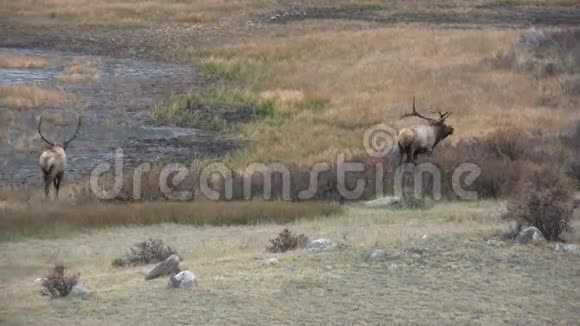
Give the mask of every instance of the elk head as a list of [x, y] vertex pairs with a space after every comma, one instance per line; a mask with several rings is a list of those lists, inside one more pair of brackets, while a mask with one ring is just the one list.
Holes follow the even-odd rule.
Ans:
[[61, 144], [52, 142], [43, 136], [41, 129], [43, 116], [41, 116], [37, 127], [38, 133], [42, 140], [49, 144], [50, 148], [42, 152], [39, 159], [39, 164], [41, 168], [43, 175], [45, 196], [48, 197], [49, 193], [50, 185], [53, 184], [56, 191], [56, 197], [58, 197], [59, 188], [66, 168], [66, 156], [65, 152], [71, 143], [78, 135], [81, 125], [81, 118], [77, 115], [78, 124], [75, 132], [73, 136]]
[[453, 134], [454, 130], [452, 126], [445, 124], [446, 119], [452, 114], [448, 112], [432, 112], [439, 114], [439, 119], [434, 119], [424, 116], [420, 114], [416, 111], [415, 101], [415, 97], [413, 97], [412, 109], [411, 113], [402, 114], [401, 119], [414, 116], [422, 119], [427, 121], [430, 126], [437, 130], [437, 134], [441, 137], [439, 141], [447, 137], [448, 136]]

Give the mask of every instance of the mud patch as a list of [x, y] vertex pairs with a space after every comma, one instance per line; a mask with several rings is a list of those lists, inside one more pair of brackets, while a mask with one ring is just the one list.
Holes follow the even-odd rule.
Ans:
[[524, 7], [512, 8], [498, 6], [494, 8], [479, 8], [466, 12], [458, 13], [450, 10], [444, 11], [433, 11], [425, 12], [417, 11], [409, 12], [380, 10], [365, 8], [315, 7], [274, 13], [262, 18], [263, 21], [270, 23], [287, 23], [315, 19], [333, 19], [352, 20], [384, 24], [417, 23], [431, 24], [451, 27], [474, 28], [489, 26], [500, 27], [558, 26], [580, 26], [580, 8], [572, 7]]

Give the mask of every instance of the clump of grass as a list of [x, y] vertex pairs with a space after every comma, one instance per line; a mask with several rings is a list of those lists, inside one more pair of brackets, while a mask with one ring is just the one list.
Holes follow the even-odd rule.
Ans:
[[275, 114], [275, 102], [268, 99], [264, 99], [247, 92], [243, 92], [235, 90], [220, 90], [214, 92], [194, 95], [172, 96], [166, 103], [154, 107], [153, 112], [154, 119], [182, 126], [204, 129], [208, 129], [216, 131], [226, 130], [238, 124], [261, 118], [270, 117]]
[[0, 240], [7, 240], [25, 236], [64, 235], [80, 230], [118, 226], [141, 225], [151, 225], [163, 223], [173, 223], [189, 225], [250, 225], [258, 223], [288, 223], [298, 219], [328, 216], [337, 213], [340, 208], [323, 202], [308, 202], [300, 203], [286, 202], [242, 201], [236, 202], [210, 201], [188, 202], [164, 202], [154, 202], [115, 204], [106, 204], [100, 203], [75, 206], [54, 206], [32, 207], [25, 209], [14, 208], [10, 206], [0, 211]]
[[143, 265], [160, 262], [177, 253], [175, 249], [167, 245], [161, 239], [149, 239], [139, 243], [137, 243], [122, 257], [114, 259], [112, 263], [113, 266], [134, 266]]
[[46, 57], [43, 56], [29, 55], [14, 54], [0, 53], [0, 68], [5, 69], [38, 69], [46, 67], [49, 63], [50, 60]]
[[559, 240], [561, 233], [569, 228], [569, 224], [574, 208], [574, 200], [568, 179], [558, 171], [556, 167], [548, 165], [534, 168], [530, 171], [515, 190], [509, 202], [507, 211], [505, 218], [515, 220], [518, 224], [518, 229], [529, 226], [535, 226], [543, 233], [546, 239], [554, 241]]
[[38, 108], [44, 106], [61, 105], [70, 103], [74, 101], [74, 96], [70, 94], [57, 90], [49, 89], [33, 85], [17, 84], [19, 85], [14, 85], [0, 86], [0, 107], [6, 107], [14, 109], [29, 109]]
[[282, 253], [287, 251], [305, 247], [308, 241], [308, 237], [303, 234], [295, 235], [287, 228], [284, 228], [278, 235], [276, 238], [269, 240], [270, 244], [266, 248], [267, 251], [273, 253]]
[[83, 58], [75, 58], [65, 69], [62, 73], [57, 76], [57, 78], [60, 82], [69, 83], [81, 83], [94, 82], [97, 77], [97, 71], [95, 63], [87, 59]]
[[80, 273], [70, 273], [64, 265], [56, 265], [50, 269], [41, 280], [41, 284], [44, 289], [43, 294], [51, 296], [53, 298], [64, 297], [68, 295], [71, 291], [73, 287], [77, 284], [80, 277]]
[[200, 68], [207, 79], [213, 82], [230, 81], [241, 81], [247, 84], [252, 85], [256, 83], [267, 75], [266, 70], [266, 63], [264, 59], [258, 58], [247, 58], [243, 59], [209, 56], [202, 59], [201, 60]]

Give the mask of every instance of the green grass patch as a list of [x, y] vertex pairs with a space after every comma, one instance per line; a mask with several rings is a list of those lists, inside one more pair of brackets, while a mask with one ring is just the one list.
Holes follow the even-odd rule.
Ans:
[[223, 57], [209, 56], [201, 59], [200, 66], [202, 72], [206, 78], [212, 82], [217, 82], [240, 81], [250, 85], [254, 85], [267, 76], [266, 67], [266, 60], [259, 58], [246, 58], [242, 59]]
[[330, 103], [330, 99], [326, 97], [320, 96], [311, 96], [306, 98], [303, 102], [298, 104], [298, 107], [301, 109], [311, 111], [321, 111], [325, 110]]
[[153, 118], [158, 121], [162, 121], [181, 126], [195, 128], [218, 131], [222, 131], [229, 130], [239, 124], [249, 122], [256, 119], [271, 117], [275, 115], [275, 101], [270, 99], [263, 99], [251, 93], [234, 90], [223, 89], [213, 92], [193, 95], [171, 96], [165, 103], [155, 106], [153, 110]]

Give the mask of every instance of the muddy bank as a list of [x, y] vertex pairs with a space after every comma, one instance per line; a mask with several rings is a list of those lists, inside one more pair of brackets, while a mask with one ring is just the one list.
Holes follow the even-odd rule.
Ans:
[[392, 11], [386, 8], [356, 8], [318, 7], [295, 9], [287, 11], [280, 11], [263, 17], [262, 21], [270, 23], [289, 23], [313, 19], [338, 19], [370, 22], [384, 24], [415, 23], [429, 24], [447, 27], [474, 28], [487, 27], [500, 27], [523, 28], [532, 26], [547, 27], [567, 26], [569, 27], [580, 26], [580, 7], [555, 7], [545, 6], [537, 7], [489, 6], [459, 13], [452, 10], [422, 11]]
[[56, 79], [73, 57], [58, 52], [16, 49], [0, 49], [1, 52], [39, 54], [57, 58], [56, 63], [43, 69], [30, 70], [0, 69], [0, 84], [34, 83], [42, 87], [58, 89], [76, 96], [77, 100], [74, 104], [15, 111], [5, 107], [0, 107], [4, 114], [9, 114], [12, 120], [7, 133], [8, 139], [0, 145], [0, 184], [37, 184], [42, 180], [37, 164], [37, 157], [44, 144], [36, 135], [36, 124], [39, 113], [61, 116], [61, 122], [51, 125], [49, 121], [43, 125], [45, 135], [56, 141], [69, 137], [74, 129], [74, 118], [77, 113], [83, 118], [83, 126], [79, 136], [67, 152], [69, 157], [68, 183], [90, 174], [91, 169], [98, 163], [111, 160], [113, 151], [119, 148], [123, 149], [125, 166], [129, 168], [145, 162], [154, 161], [187, 163], [197, 155], [219, 155], [239, 147], [239, 142], [225, 139], [219, 135], [201, 130], [174, 127], [157, 123], [150, 118], [151, 108], [171, 94], [199, 91], [204, 83], [198, 72], [193, 66], [147, 61], [95, 56], [86, 56], [82, 58], [95, 63], [97, 72], [95, 81], [86, 83], [62, 83]]

